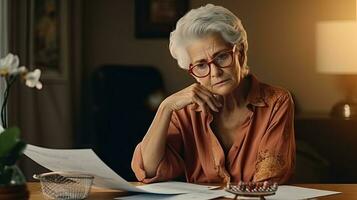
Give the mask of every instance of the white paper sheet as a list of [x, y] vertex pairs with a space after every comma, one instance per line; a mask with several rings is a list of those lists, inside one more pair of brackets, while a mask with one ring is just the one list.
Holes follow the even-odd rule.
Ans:
[[158, 183], [141, 186], [134, 186], [122, 178], [111, 169], [90, 149], [51, 149], [34, 146], [29, 144], [25, 150], [24, 154], [42, 166], [52, 171], [66, 171], [84, 173], [90, 174], [94, 176], [94, 185], [100, 187], [111, 189], [118, 189], [126, 191], [146, 193], [165, 194], [179, 194], [193, 192], [198, 192], [202, 190], [208, 190], [214, 187], [212, 187], [180, 182], [170, 182]]
[[[282, 185], [278, 187], [278, 190], [275, 195], [264, 197], [268, 200], [298, 200], [311, 199], [324, 196], [333, 195], [341, 193], [341, 192], [322, 190], [313, 189], [294, 186]], [[239, 199], [259, 199], [259, 198], [239, 197]], [[229, 193], [229, 195], [225, 195], [225, 197], [230, 198], [234, 198], [234, 195]]]
[[193, 193], [202, 191], [205, 192], [211, 192], [206, 190], [208, 190], [217, 188], [220, 186], [207, 186], [194, 184], [182, 182], [161, 182], [157, 183], [149, 184], [145, 185], [139, 186], [136, 187], [146, 191], [150, 191], [154, 193], [160, 193], [160, 192], [164, 187], [166, 191], [178, 191], [176, 190], [183, 191], [180, 193]]
[[222, 190], [210, 190], [210, 191], [190, 193], [185, 194], [173, 195], [169, 195], [149, 194], [144, 194], [121, 197], [116, 198], [114, 199], [123, 200], [186, 200], [190, 199], [199, 200], [208, 200], [217, 198], [226, 195], [226, 193]]

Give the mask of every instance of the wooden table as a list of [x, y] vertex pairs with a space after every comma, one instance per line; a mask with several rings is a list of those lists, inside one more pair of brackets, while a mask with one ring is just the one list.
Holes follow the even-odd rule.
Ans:
[[[121, 196], [125, 196], [129, 194], [129, 193], [121, 191], [109, 190], [102, 189], [98, 189], [92, 188], [91, 192], [88, 198], [86, 199], [91, 200], [111, 200], [114, 198]], [[30, 194], [30, 200], [45, 200], [45, 199], [42, 194], [41, 187], [40, 183], [36, 182], [31, 182], [27, 184]]]
[[[323, 197], [322, 197], [318, 199], [327, 200], [357, 200], [357, 184], [296, 184], [296, 186], [311, 188], [317, 189], [337, 191], [342, 192], [342, 194], [335, 195]], [[107, 200], [115, 198], [115, 197], [124, 196], [128, 195], [130, 193], [125, 192], [109, 190], [99, 189], [92, 189], [91, 193], [89, 196], [88, 200]], [[44, 200], [44, 199], [41, 192], [40, 184], [38, 183], [30, 182], [32, 183], [28, 183], [28, 185], [30, 193], [30, 200]], [[222, 199], [226, 199], [224, 198], [219, 198]]]

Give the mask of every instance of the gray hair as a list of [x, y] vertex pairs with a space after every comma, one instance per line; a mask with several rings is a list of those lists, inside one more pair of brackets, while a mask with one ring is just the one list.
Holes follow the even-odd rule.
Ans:
[[179, 66], [184, 69], [188, 69], [190, 63], [190, 59], [186, 49], [187, 46], [191, 41], [212, 33], [219, 33], [224, 40], [232, 45], [236, 44], [239, 50], [243, 45], [244, 51], [244, 60], [243, 67], [248, 72], [247, 59], [248, 42], [246, 32], [239, 18], [227, 9], [223, 7], [210, 4], [208, 4], [199, 8], [190, 10], [187, 14], [178, 20], [175, 30], [170, 33], [170, 42], [169, 47], [171, 55], [177, 60]]

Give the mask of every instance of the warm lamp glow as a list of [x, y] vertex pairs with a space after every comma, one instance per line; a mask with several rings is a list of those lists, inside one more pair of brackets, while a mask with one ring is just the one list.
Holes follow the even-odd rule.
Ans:
[[357, 74], [357, 21], [327, 21], [325, 22], [320, 22], [317, 24], [316, 37], [316, 57], [317, 71], [322, 73], [337, 74]]
[[317, 72], [338, 75], [338, 77], [344, 79], [344, 85], [345, 99], [337, 103], [332, 107], [331, 114], [332, 116], [346, 119], [357, 118], [357, 97], [355, 91], [357, 85], [356, 81], [346, 81], [349, 80], [356, 80], [357, 76], [357, 0], [356, 3], [356, 19], [348, 21], [326, 21], [317, 23], [316, 30], [316, 58]]

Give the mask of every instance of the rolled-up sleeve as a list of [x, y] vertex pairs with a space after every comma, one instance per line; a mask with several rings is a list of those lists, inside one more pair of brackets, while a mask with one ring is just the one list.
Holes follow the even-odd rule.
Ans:
[[295, 165], [295, 148], [294, 125], [294, 105], [291, 96], [288, 92], [279, 97], [273, 107], [272, 116], [267, 129], [261, 140], [258, 150], [257, 161], [256, 160], [254, 181], [263, 181], [270, 180], [280, 183], [286, 183], [290, 178], [293, 173]]
[[166, 147], [164, 155], [158, 166], [156, 173], [154, 177], [147, 178], [143, 163], [141, 143], [138, 144], [134, 152], [131, 165], [134, 172], [138, 180], [144, 183], [147, 183], [171, 180], [184, 174], [184, 163], [182, 157], [182, 136], [180, 131], [179, 124], [177, 117], [173, 112], [170, 124], [168, 130]]

